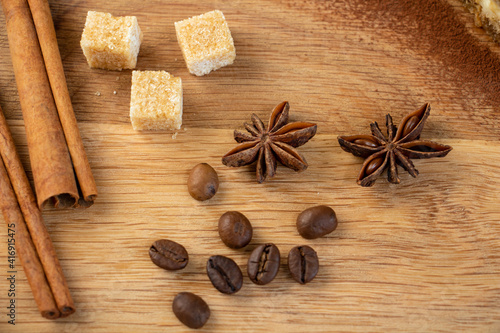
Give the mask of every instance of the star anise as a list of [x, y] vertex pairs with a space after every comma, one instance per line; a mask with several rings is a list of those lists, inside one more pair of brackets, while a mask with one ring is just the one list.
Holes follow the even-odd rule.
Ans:
[[370, 125], [372, 135], [339, 136], [338, 140], [342, 149], [353, 154], [353, 155], [365, 158], [357, 180], [358, 184], [365, 187], [372, 186], [381, 173], [387, 168], [388, 170], [388, 181], [396, 184], [400, 183], [396, 164], [400, 164], [411, 176], [416, 177], [418, 173], [410, 159], [417, 159], [437, 157], [445, 157], [452, 149], [452, 147], [425, 140], [420, 140], [420, 136], [431, 109], [429, 104], [425, 104], [419, 109], [406, 116], [401, 122], [398, 129], [394, 124], [390, 114], [386, 114], [387, 139], [382, 133], [376, 121]]
[[302, 171], [306, 169], [308, 165], [305, 159], [295, 148], [304, 144], [308, 141], [316, 134], [317, 126], [316, 124], [305, 122], [296, 122], [288, 123], [289, 111], [289, 105], [286, 101], [277, 105], [274, 109], [270, 117], [267, 130], [259, 117], [253, 113], [251, 119], [253, 123], [245, 123], [244, 125], [249, 134], [236, 130], [234, 132], [234, 139], [241, 144], [236, 147], [223, 156], [222, 160], [223, 164], [233, 167], [245, 166], [257, 161], [256, 173], [258, 182], [261, 183], [268, 177], [272, 177], [275, 175], [278, 161], [283, 165], [296, 171]]

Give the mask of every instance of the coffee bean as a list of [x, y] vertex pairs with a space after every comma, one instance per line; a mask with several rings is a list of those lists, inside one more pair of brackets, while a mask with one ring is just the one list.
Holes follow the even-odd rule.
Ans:
[[263, 285], [267, 284], [273, 280], [277, 274], [280, 264], [280, 253], [278, 247], [271, 243], [261, 245], [254, 249], [250, 256], [247, 269], [250, 280], [254, 283], [259, 285]]
[[239, 212], [235, 211], [230, 211], [225, 213], [220, 217], [218, 225], [218, 229], [220, 237], [224, 244], [231, 248], [235, 249], [239, 249], [244, 247], [249, 244], [252, 238], [253, 233], [253, 229], [251, 223], [244, 215]]
[[319, 262], [317, 254], [312, 248], [306, 245], [301, 246], [297, 246], [291, 249], [288, 255], [288, 266], [291, 274], [294, 279], [301, 284], [305, 284], [313, 280], [317, 274], [319, 269]]
[[309, 208], [305, 210], [298, 216], [296, 224], [299, 233], [303, 238], [310, 239], [314, 239], [325, 235], [335, 230], [337, 226], [337, 219], [335, 213], [333, 209], [327, 206], [322, 205]]
[[216, 193], [218, 189], [219, 185], [219, 181], [218, 176], [216, 172], [210, 165], [205, 163], [202, 163], [195, 166], [191, 171], [188, 178], [188, 190], [191, 196], [195, 199], [200, 201], [204, 201], [209, 199], [213, 197]]
[[233, 260], [227, 257], [217, 255], [209, 258], [207, 262], [207, 274], [214, 287], [222, 293], [229, 294], [233, 294], [241, 289], [243, 282], [243, 276], [240, 268]]
[[154, 242], [150, 248], [149, 253], [152, 262], [158, 266], [167, 270], [178, 270], [184, 268], [188, 263], [189, 258], [186, 249], [181, 245], [173, 241], [165, 239], [161, 239]]
[[188, 292], [181, 292], [175, 297], [172, 305], [172, 309], [177, 318], [185, 325], [191, 328], [197, 329], [202, 327], [206, 323], [210, 316], [210, 309], [206, 302], [200, 297], [192, 293]]

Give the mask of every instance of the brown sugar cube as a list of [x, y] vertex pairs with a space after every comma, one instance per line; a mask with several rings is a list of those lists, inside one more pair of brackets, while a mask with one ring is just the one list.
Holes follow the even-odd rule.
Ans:
[[216, 10], [181, 21], [175, 22], [175, 26], [178, 42], [187, 66], [190, 72], [198, 76], [202, 76], [220, 68], [233, 63], [236, 56], [234, 44], [228, 25], [222, 12], [218, 10]]
[[135, 68], [137, 61], [137, 57], [143, 37], [136, 16], [114, 17], [108, 13], [89, 11], [87, 17], [80, 44], [84, 54], [90, 67], [103, 69], [114, 70], [131, 69]]
[[182, 83], [181, 78], [172, 75], [165, 71], [132, 71], [132, 78], [131, 96], [130, 111], [130, 118], [134, 130], [171, 130], [180, 129], [182, 122], [183, 96]]

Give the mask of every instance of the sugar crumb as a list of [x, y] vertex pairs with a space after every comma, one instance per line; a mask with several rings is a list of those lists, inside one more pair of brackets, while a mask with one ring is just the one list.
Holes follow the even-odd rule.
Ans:
[[98, 90], [97, 92], [95, 92], [96, 97], [97, 96], [101, 96], [101, 94]]
[[178, 132], [176, 132], [172, 135], [172, 139], [176, 139]]
[[115, 91], [113, 91], [113, 94], [116, 95], [118, 93]]

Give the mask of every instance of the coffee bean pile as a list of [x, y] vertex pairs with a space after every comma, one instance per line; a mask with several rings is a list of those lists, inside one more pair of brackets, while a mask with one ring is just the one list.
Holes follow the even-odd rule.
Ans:
[[[247, 273], [249, 280], [258, 285], [265, 285], [273, 281], [279, 271], [281, 256], [278, 247], [272, 243], [258, 245], [251, 253], [247, 263]], [[228, 257], [215, 254], [208, 259], [206, 267], [207, 276], [216, 290], [225, 294], [233, 294], [239, 291], [243, 285], [243, 273], [235, 261]], [[306, 239], [313, 239], [321, 237], [335, 230], [337, 226], [337, 221], [335, 213], [332, 208], [323, 205], [306, 209], [298, 216], [296, 224], [299, 234]], [[219, 219], [218, 228], [219, 235], [223, 243], [231, 249], [242, 249], [250, 243], [253, 235], [253, 228], [247, 217], [238, 211], [230, 211], [223, 214]], [[191, 328], [201, 328], [208, 320], [210, 316], [210, 310], [207, 304], [200, 296], [187, 292], [181, 292], [175, 298], [172, 305], [173, 312], [182, 323]], [[300, 245], [291, 249], [288, 255], [288, 268], [293, 279], [301, 284], [309, 283], [314, 279], [319, 270], [319, 261], [316, 251], [307, 245]], [[166, 270], [176, 270], [183, 269], [188, 264], [189, 256], [184, 246], [173, 241], [165, 239], [161, 239], [154, 242], [150, 247], [149, 254], [153, 263]], [[219, 184], [217, 173], [210, 165], [203, 163], [194, 167], [189, 176], [188, 183], [189, 194], [198, 200], [207, 200], [214, 196], [217, 191]]]

